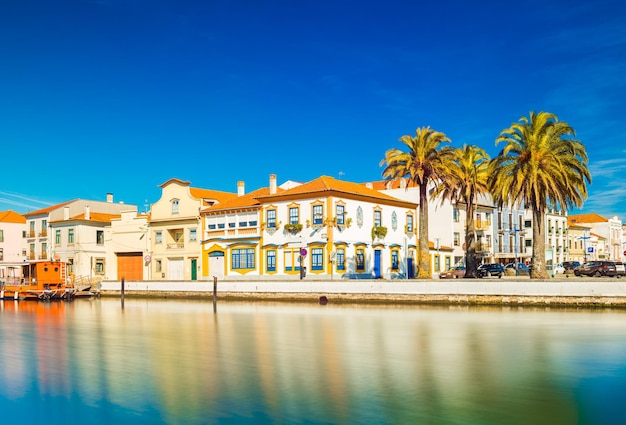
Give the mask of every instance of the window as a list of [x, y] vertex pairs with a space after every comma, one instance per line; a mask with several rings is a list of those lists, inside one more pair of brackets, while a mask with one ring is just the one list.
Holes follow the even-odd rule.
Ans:
[[74, 244], [74, 229], [68, 229], [68, 244]]
[[312, 270], [316, 270], [320, 271], [323, 270], [324, 266], [323, 261], [323, 248], [312, 248], [311, 251], [311, 266]]
[[43, 236], [47, 236], [47, 221], [45, 218], [41, 223], [41, 231], [40, 235]]
[[338, 271], [344, 271], [345, 269], [345, 249], [343, 248], [337, 248], [336, 253], [335, 262], [336, 260], [336, 267]]
[[454, 208], [453, 211], [453, 221], [455, 222], [459, 222], [459, 216], [460, 218], [459, 210], [458, 208]]
[[197, 229], [190, 229], [189, 234], [189, 240], [192, 241], [197, 241]]
[[162, 270], [162, 262], [159, 258], [159, 260], [155, 260], [155, 271], [157, 272], [161, 272]]
[[323, 206], [321, 205], [315, 205], [312, 207], [313, 215], [313, 224], [315, 225], [319, 225], [323, 224]]
[[234, 228], [236, 227], [236, 223], [234, 222], [229, 222], [228, 225], [229, 228]]
[[155, 234], [155, 244], [161, 244], [162, 242], [162, 231], [156, 231]]
[[178, 214], [179, 212], [179, 201], [178, 199], [174, 199], [171, 201], [172, 207], [172, 214]]
[[97, 229], [96, 234], [97, 245], [104, 245], [104, 231], [100, 230], [98, 230]]
[[73, 258], [69, 258], [67, 261], [67, 273], [70, 274], [74, 273], [74, 260]]
[[381, 211], [379, 210], [374, 210], [374, 226], [378, 227], [381, 226], [382, 226], [382, 218]]
[[363, 248], [358, 248], [356, 251], [356, 270], [359, 271], [365, 271], [365, 252]]
[[296, 271], [300, 270], [300, 249], [284, 249], [285, 272]]
[[290, 207], [289, 210], [289, 223], [292, 224], [298, 224], [299, 222], [299, 208], [297, 207]]
[[275, 272], [276, 270], [276, 250], [269, 250], [266, 252], [267, 270], [269, 272]]
[[4, 261], [3, 252], [3, 248], [0, 248], [0, 261]]
[[392, 250], [391, 255], [391, 265], [392, 271], [398, 271], [399, 269], [399, 251], [397, 250]]
[[105, 262], [104, 258], [96, 258], [95, 260], [94, 271], [95, 273], [100, 275], [104, 274], [105, 268]]
[[216, 228], [216, 224], [209, 224], [208, 227], [209, 230], [215, 230]]
[[436, 272], [439, 272], [440, 270], [440, 255], [435, 255], [434, 257], [435, 267], [434, 267]]
[[224, 229], [225, 227], [225, 223], [218, 223], [217, 225], [218, 229]]
[[407, 233], [413, 233], [414, 231], [414, 217], [412, 214], [408, 214], [407, 217]]
[[4, 230], [0, 229], [0, 242], [4, 242], [4, 238], [3, 231]]
[[453, 235], [453, 242], [454, 246], [459, 246], [460, 244], [460, 233], [458, 232], [454, 232]]
[[41, 245], [41, 258], [46, 259], [47, 257], [47, 243], [45, 242], [44, 241]]
[[343, 205], [336, 205], [336, 224], [339, 225], [344, 225], [345, 223], [345, 206]]
[[255, 252], [254, 248], [242, 248], [240, 249], [233, 249], [231, 253], [231, 257], [232, 269], [255, 269]]
[[276, 228], [276, 210], [274, 209], [271, 209], [267, 210], [266, 215], [267, 228]]
[[56, 230], [55, 233], [55, 245], [61, 245], [61, 230]]

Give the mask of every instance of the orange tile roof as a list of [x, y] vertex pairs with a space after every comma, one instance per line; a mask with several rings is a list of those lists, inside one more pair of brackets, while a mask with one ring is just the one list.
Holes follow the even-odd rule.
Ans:
[[195, 188], [189, 187], [191, 196], [198, 199], [214, 199], [221, 203], [229, 199], [237, 197], [236, 193], [221, 191], [207, 189]]
[[276, 195], [268, 195], [265, 197], [270, 198], [274, 196], [283, 196], [302, 195], [317, 194], [321, 192], [338, 192], [344, 194], [360, 195], [369, 198], [374, 198], [380, 200], [387, 201], [402, 202], [408, 204], [416, 204], [409, 202], [400, 200], [391, 196], [382, 193], [377, 190], [369, 188], [362, 184], [339, 180], [333, 178], [328, 176], [322, 176], [311, 181], [285, 191]]
[[25, 224], [26, 222], [26, 217], [16, 212], [11, 210], [7, 210], [7, 211], [0, 212], [0, 222], [7, 223], [12, 223]]
[[70, 203], [76, 201], [74, 200], [70, 200], [72, 201], [68, 201], [58, 204], [54, 205], [38, 210], [30, 212], [24, 214], [27, 218], [31, 216], [37, 215], [41, 215], [49, 213], [54, 210], [64, 206]]
[[[121, 214], [113, 214], [94, 212], [90, 212], [90, 219], [87, 221], [109, 223], [112, 219], [116, 219], [121, 218]], [[70, 218], [70, 220], [86, 220], [84, 212]], [[62, 219], [53, 221], [55, 223], [66, 221]]]
[[596, 213], [589, 213], [585, 214], [572, 215], [568, 216], [568, 222], [574, 224], [587, 223], [591, 223], [606, 222], [609, 220]]
[[[251, 208], [261, 205], [257, 198], [268, 195], [269, 193], [269, 188], [261, 188], [241, 196], [236, 196], [234, 197], [214, 205], [204, 210], [208, 212], [227, 210], [241, 208]], [[282, 192], [283, 190], [277, 187], [277, 192]]]

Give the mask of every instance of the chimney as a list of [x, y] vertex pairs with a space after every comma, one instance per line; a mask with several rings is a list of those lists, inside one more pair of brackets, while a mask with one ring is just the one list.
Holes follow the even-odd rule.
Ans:
[[405, 178], [401, 178], [400, 181], [400, 188], [402, 189], [406, 189], [407, 185], [407, 182]]
[[63, 219], [65, 220], [69, 220], [70, 216], [70, 211], [69, 207], [65, 206], [63, 210]]
[[112, 203], [113, 201], [113, 194], [111, 193], [107, 193], [106, 196], [106, 202], [108, 203]]
[[270, 183], [269, 190], [271, 195], [277, 194], [276, 193], [277, 189], [276, 182], [276, 174], [270, 174]]
[[387, 181], [386, 184], [386, 190], [388, 190], [392, 189], [392, 183], [391, 181]]
[[85, 206], [85, 211], [84, 216], [85, 220], [90, 220], [90, 206]]
[[367, 182], [365, 186], [370, 189], [373, 189], [373, 186], [371, 182]]
[[237, 195], [239, 196], [243, 196], [245, 193], [245, 188], [244, 181], [238, 181], [237, 184]]

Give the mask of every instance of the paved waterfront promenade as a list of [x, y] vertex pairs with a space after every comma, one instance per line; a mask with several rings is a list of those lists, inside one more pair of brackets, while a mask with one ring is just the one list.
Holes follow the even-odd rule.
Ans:
[[[592, 278], [573, 277], [559, 278], [546, 281], [536, 281], [525, 278], [506, 277], [502, 279], [413, 280], [326, 280], [300, 279], [275, 281], [269, 280], [249, 280], [241, 281], [229, 280], [217, 281], [217, 299], [234, 299], [317, 300], [323, 295], [330, 301], [381, 301], [415, 303], [488, 304], [571, 305], [617, 306], [626, 308], [626, 279]], [[125, 296], [142, 296], [173, 297], [180, 296], [212, 298], [215, 283], [211, 281], [125, 281]], [[121, 281], [106, 281], [101, 284], [102, 296], [120, 296]]]

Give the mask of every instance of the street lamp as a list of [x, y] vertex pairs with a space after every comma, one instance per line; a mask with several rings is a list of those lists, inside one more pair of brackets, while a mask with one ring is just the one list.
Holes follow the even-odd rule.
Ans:
[[514, 228], [510, 229], [504, 229], [503, 231], [507, 233], [513, 233], [513, 237], [514, 259], [514, 263], [515, 275], [518, 276], [519, 274], [518, 266], [518, 262], [517, 239], [517, 233], [523, 232], [524, 230], [517, 228]]

